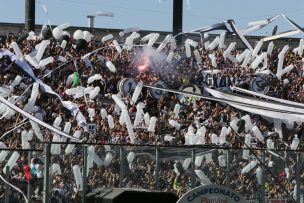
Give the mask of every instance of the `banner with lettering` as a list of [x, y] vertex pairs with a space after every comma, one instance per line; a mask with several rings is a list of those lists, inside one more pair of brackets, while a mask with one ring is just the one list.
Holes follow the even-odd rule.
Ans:
[[197, 187], [193, 189], [185, 194], [179, 199], [177, 203], [246, 203], [242, 195], [235, 191], [230, 188], [224, 186], [218, 185], [206, 185], [208, 186], [203, 186]]

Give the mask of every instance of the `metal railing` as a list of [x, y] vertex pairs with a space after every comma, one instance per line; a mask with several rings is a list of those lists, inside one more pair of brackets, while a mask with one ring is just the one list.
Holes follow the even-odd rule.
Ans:
[[[95, 188], [106, 187], [136, 188], [174, 192], [180, 196], [195, 187], [208, 184], [215, 184], [228, 186], [240, 193], [250, 202], [304, 202], [301, 194], [304, 184], [302, 180], [304, 172], [302, 166], [302, 152], [273, 150], [274, 151], [250, 149], [249, 153], [244, 149], [238, 149], [222, 148], [214, 146], [196, 147], [139, 146], [121, 145], [94, 145], [75, 143], [68, 144], [46, 144], [44, 150], [33, 151], [29, 150], [16, 150], [19, 154], [16, 164], [11, 164], [9, 172], [4, 173], [4, 168], [10, 161], [14, 150], [3, 149], [0, 153], [7, 152], [7, 156], [1, 162], [1, 174], [6, 180], [19, 188], [23, 191], [27, 191], [26, 195], [29, 202], [34, 199], [40, 199], [46, 202], [53, 198], [63, 198], [67, 201], [80, 198], [85, 203], [85, 195]], [[0, 199], [7, 201], [12, 198], [24, 198], [16, 190], [6, 184], [0, 187]], [[30, 180], [26, 180], [24, 166], [29, 164], [32, 176]]]

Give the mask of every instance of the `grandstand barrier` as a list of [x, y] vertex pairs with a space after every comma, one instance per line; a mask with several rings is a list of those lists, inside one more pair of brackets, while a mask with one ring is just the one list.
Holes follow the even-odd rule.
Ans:
[[[56, 193], [60, 182], [68, 181], [75, 187], [76, 178], [73, 169], [79, 167], [81, 174], [83, 183], [86, 187], [79, 191], [77, 198], [86, 199], [99, 197], [105, 199], [106, 190], [116, 197], [109, 202], [118, 201], [120, 194], [145, 194], [169, 195], [165, 192], [172, 193], [180, 197], [195, 187], [213, 184], [225, 186], [241, 194], [249, 203], [264, 202], [303, 202], [303, 183], [300, 176], [303, 172], [302, 161], [294, 162], [295, 165], [290, 166], [290, 174], [286, 173], [285, 156], [294, 161], [303, 154], [296, 151], [275, 150], [262, 150], [250, 149], [249, 157], [243, 157], [244, 153], [248, 149], [213, 146], [143, 146], [91, 144], [69, 143], [70, 144], [54, 143], [61, 146], [62, 150], [61, 155], [51, 154], [49, 166], [45, 166], [46, 150], [38, 149], [40, 145], [34, 146], [38, 150], [6, 149], [0, 149], [3, 156], [2, 164], [3, 168], [8, 162], [16, 150], [21, 155], [11, 171], [5, 177], [9, 182], [22, 190], [28, 198], [42, 199], [43, 191], [48, 192], [51, 199]], [[27, 163], [30, 167], [34, 164], [41, 174], [33, 175], [30, 181], [25, 180], [25, 173], [23, 168]], [[23, 202], [23, 197], [10, 186], [6, 198], [18, 197]], [[49, 191], [43, 190], [43, 183], [47, 176], [50, 180], [45, 184], [49, 184]], [[298, 191], [302, 197], [297, 197], [296, 184], [300, 186]], [[49, 174], [44, 174], [43, 168], [50, 168]], [[263, 178], [259, 181], [257, 176], [260, 171]], [[286, 184], [293, 185], [292, 189], [287, 190]], [[64, 147], [71, 149], [69, 153], [65, 152]], [[85, 154], [87, 158], [86, 163], [84, 158]], [[19, 173], [24, 176], [15, 176]], [[86, 147], [88, 154], [84, 153]], [[5, 195], [0, 198], [5, 200]]]

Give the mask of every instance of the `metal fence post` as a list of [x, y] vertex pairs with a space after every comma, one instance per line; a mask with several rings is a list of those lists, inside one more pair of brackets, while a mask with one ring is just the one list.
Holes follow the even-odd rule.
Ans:
[[49, 175], [50, 165], [50, 154], [51, 144], [46, 144], [44, 148], [45, 153], [44, 162], [45, 165], [44, 170], [44, 178], [43, 191], [44, 189], [43, 198], [43, 203], [48, 203], [50, 199], [50, 179]]
[[[28, 183], [27, 188], [27, 198], [29, 203], [32, 203], [31, 195], [32, 191], [32, 187], [30, 183]], [[32, 151], [28, 151], [28, 164], [30, 167], [32, 155]]]
[[83, 151], [83, 157], [84, 155], [83, 160], [83, 185], [82, 189], [83, 187], [82, 196], [82, 203], [86, 203], [86, 199], [87, 187], [87, 152], [88, 148], [85, 144]]
[[226, 165], [226, 180], [225, 184], [228, 188], [230, 185], [230, 149], [228, 149], [227, 152], [226, 159], [227, 157], [226, 162], [227, 162]]
[[156, 162], [155, 173], [156, 189], [156, 190], [160, 190], [160, 178], [159, 169], [160, 171], [159, 166], [159, 149], [160, 148], [156, 147]]
[[[5, 184], [5, 203], [9, 203], [9, 193], [10, 193], [9, 189], [10, 189], [8, 184]], [[10, 181], [9, 175], [10, 167], [9, 166], [6, 166], [5, 171], [6, 169], [6, 179], [9, 183]]]
[[265, 167], [264, 169], [265, 161], [265, 151], [263, 151], [262, 154], [262, 158], [263, 166], [261, 167], [262, 171], [261, 169], [262, 174], [262, 178], [260, 179], [262, 179], [261, 184], [261, 193], [260, 193], [261, 195], [260, 200], [261, 198], [261, 203], [265, 203], [266, 202], [265, 199], [265, 177], [266, 179], [265, 174]]
[[296, 202], [300, 203], [300, 194], [301, 196], [300, 191], [300, 161], [299, 152], [296, 152], [296, 161], [297, 159], [296, 164]]
[[119, 180], [119, 186], [120, 188], [124, 187], [123, 181], [124, 177], [124, 164], [123, 162], [124, 158], [123, 160], [124, 156], [124, 152], [122, 147], [120, 147], [120, 169], [119, 173], [120, 171]]
[[195, 186], [195, 150], [193, 147], [192, 152], [191, 156], [192, 155], [191, 157], [192, 159], [192, 164], [191, 179], [191, 188], [194, 188]]

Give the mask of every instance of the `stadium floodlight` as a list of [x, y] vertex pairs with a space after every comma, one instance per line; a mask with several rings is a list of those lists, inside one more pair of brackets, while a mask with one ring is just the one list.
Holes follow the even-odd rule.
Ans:
[[113, 17], [114, 17], [114, 16], [113, 12], [107, 11], [99, 11], [95, 13], [97, 14], [95, 15], [100, 16]]
[[107, 11], [99, 11], [94, 15], [87, 15], [88, 20], [88, 24], [89, 28], [94, 28], [94, 20], [96, 16], [101, 16], [110, 17], [114, 17], [114, 16], [113, 12]]

